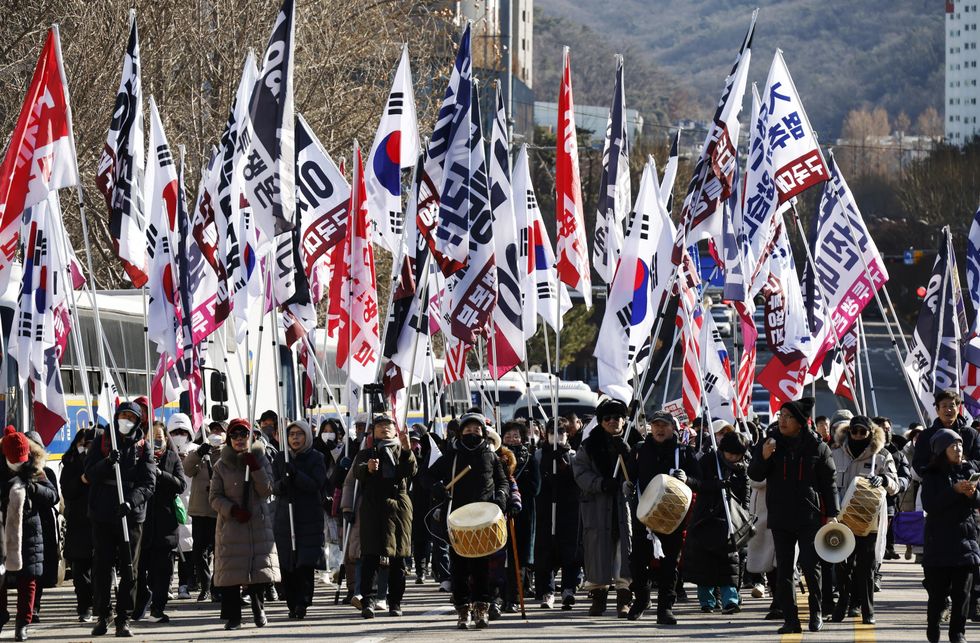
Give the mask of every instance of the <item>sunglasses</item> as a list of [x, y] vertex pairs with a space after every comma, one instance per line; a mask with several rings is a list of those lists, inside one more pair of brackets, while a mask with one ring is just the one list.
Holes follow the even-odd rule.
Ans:
[[249, 436], [247, 431], [234, 431], [229, 434], [229, 438], [234, 440], [235, 439], [245, 439]]
[[606, 421], [611, 420], [625, 419], [626, 417], [625, 415], [619, 414], [615, 414], [613, 415], [609, 415], [605, 416], [600, 420], [604, 422]]
[[854, 428], [850, 428], [848, 432], [852, 435], [860, 436], [869, 434], [868, 429], [863, 427], [858, 427]]

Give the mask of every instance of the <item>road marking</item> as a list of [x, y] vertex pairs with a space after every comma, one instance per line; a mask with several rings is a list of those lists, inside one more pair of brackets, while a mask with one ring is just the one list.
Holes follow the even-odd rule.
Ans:
[[355, 643], [380, 643], [385, 640], [385, 637], [365, 637], [355, 641]]
[[[807, 626], [809, 618], [808, 601], [802, 593], [796, 593], [796, 600], [798, 607], [799, 619], [803, 630]], [[780, 638], [780, 643], [800, 643], [803, 638], [803, 633], [793, 633], [791, 634], [783, 634]]]
[[855, 643], [875, 643], [876, 640], [875, 636], [874, 625], [865, 625], [860, 617], [856, 617], [854, 621], [854, 639]]
[[441, 607], [423, 613], [422, 615], [423, 617], [444, 615], [455, 612], [455, 606], [449, 605]]

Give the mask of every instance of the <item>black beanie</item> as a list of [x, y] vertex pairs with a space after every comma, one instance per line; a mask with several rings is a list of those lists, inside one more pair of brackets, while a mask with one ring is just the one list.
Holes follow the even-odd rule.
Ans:
[[784, 403], [781, 407], [781, 410], [788, 410], [803, 427], [807, 427], [815, 404], [815, 399], [812, 397], [804, 397], [797, 400]]

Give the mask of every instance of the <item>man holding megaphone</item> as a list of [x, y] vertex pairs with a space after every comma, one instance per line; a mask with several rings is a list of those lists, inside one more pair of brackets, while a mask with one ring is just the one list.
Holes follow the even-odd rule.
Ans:
[[783, 612], [784, 624], [777, 632], [781, 634], [802, 632], [793, 586], [796, 546], [799, 545], [799, 563], [809, 588], [809, 631], [820, 631], [823, 623], [821, 611], [821, 571], [814, 544], [815, 535], [825, 518], [835, 520], [839, 510], [835, 467], [829, 447], [808, 427], [815, 400], [811, 396], [782, 404], [778, 419], [778, 430], [772, 432], [758, 445], [747, 474], [753, 480], [767, 483], [768, 526], [772, 533], [776, 552], [777, 582], [774, 592]]

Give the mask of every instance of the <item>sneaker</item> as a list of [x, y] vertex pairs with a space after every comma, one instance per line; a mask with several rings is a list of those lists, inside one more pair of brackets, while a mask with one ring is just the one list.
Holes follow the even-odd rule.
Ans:
[[100, 618], [91, 632], [91, 636], [100, 636], [105, 635], [108, 631], [108, 619]]
[[575, 603], [575, 595], [574, 590], [567, 589], [562, 592], [562, 610], [566, 611], [571, 610]]
[[722, 608], [721, 613], [727, 615], [734, 614], [740, 612], [740, 607], [738, 603], [730, 603]]
[[393, 603], [389, 605], [388, 612], [389, 616], [398, 617], [402, 616], [403, 612], [400, 604]]
[[351, 599], [351, 606], [358, 610], [363, 610], [362, 600], [362, 596], [359, 594], [355, 594]]
[[129, 627], [128, 622], [123, 621], [116, 624], [115, 633], [116, 638], [129, 638], [133, 637], [133, 633]]
[[420, 585], [424, 584], [424, 579], [422, 575], [418, 574], [417, 573], [415, 580], [415, 584]]
[[162, 610], [157, 609], [153, 608], [150, 612], [147, 618], [150, 622], [157, 623], [168, 623], [170, 619]]
[[500, 606], [495, 602], [491, 602], [489, 608], [488, 613], [488, 617], [489, 621], [494, 621], [498, 620], [501, 616], [502, 612]]
[[179, 586], [177, 598], [182, 600], [191, 598], [191, 595], [186, 585]]
[[552, 609], [554, 605], [554, 594], [548, 593], [541, 599], [540, 607], [544, 609]]
[[452, 590], [450, 581], [446, 580], [441, 582], [439, 588], [439, 592], [444, 593], [450, 593]]
[[237, 619], [232, 619], [226, 622], [224, 629], [227, 630], [241, 630], [241, 619], [239, 618]]
[[78, 622], [83, 623], [91, 623], [95, 620], [91, 609], [87, 609], [78, 614]]
[[765, 594], [765, 586], [761, 583], [757, 583], [752, 586], [751, 596], [754, 598], [764, 598]]
[[376, 602], [376, 611], [388, 611], [388, 605], [386, 599], [381, 599]]

